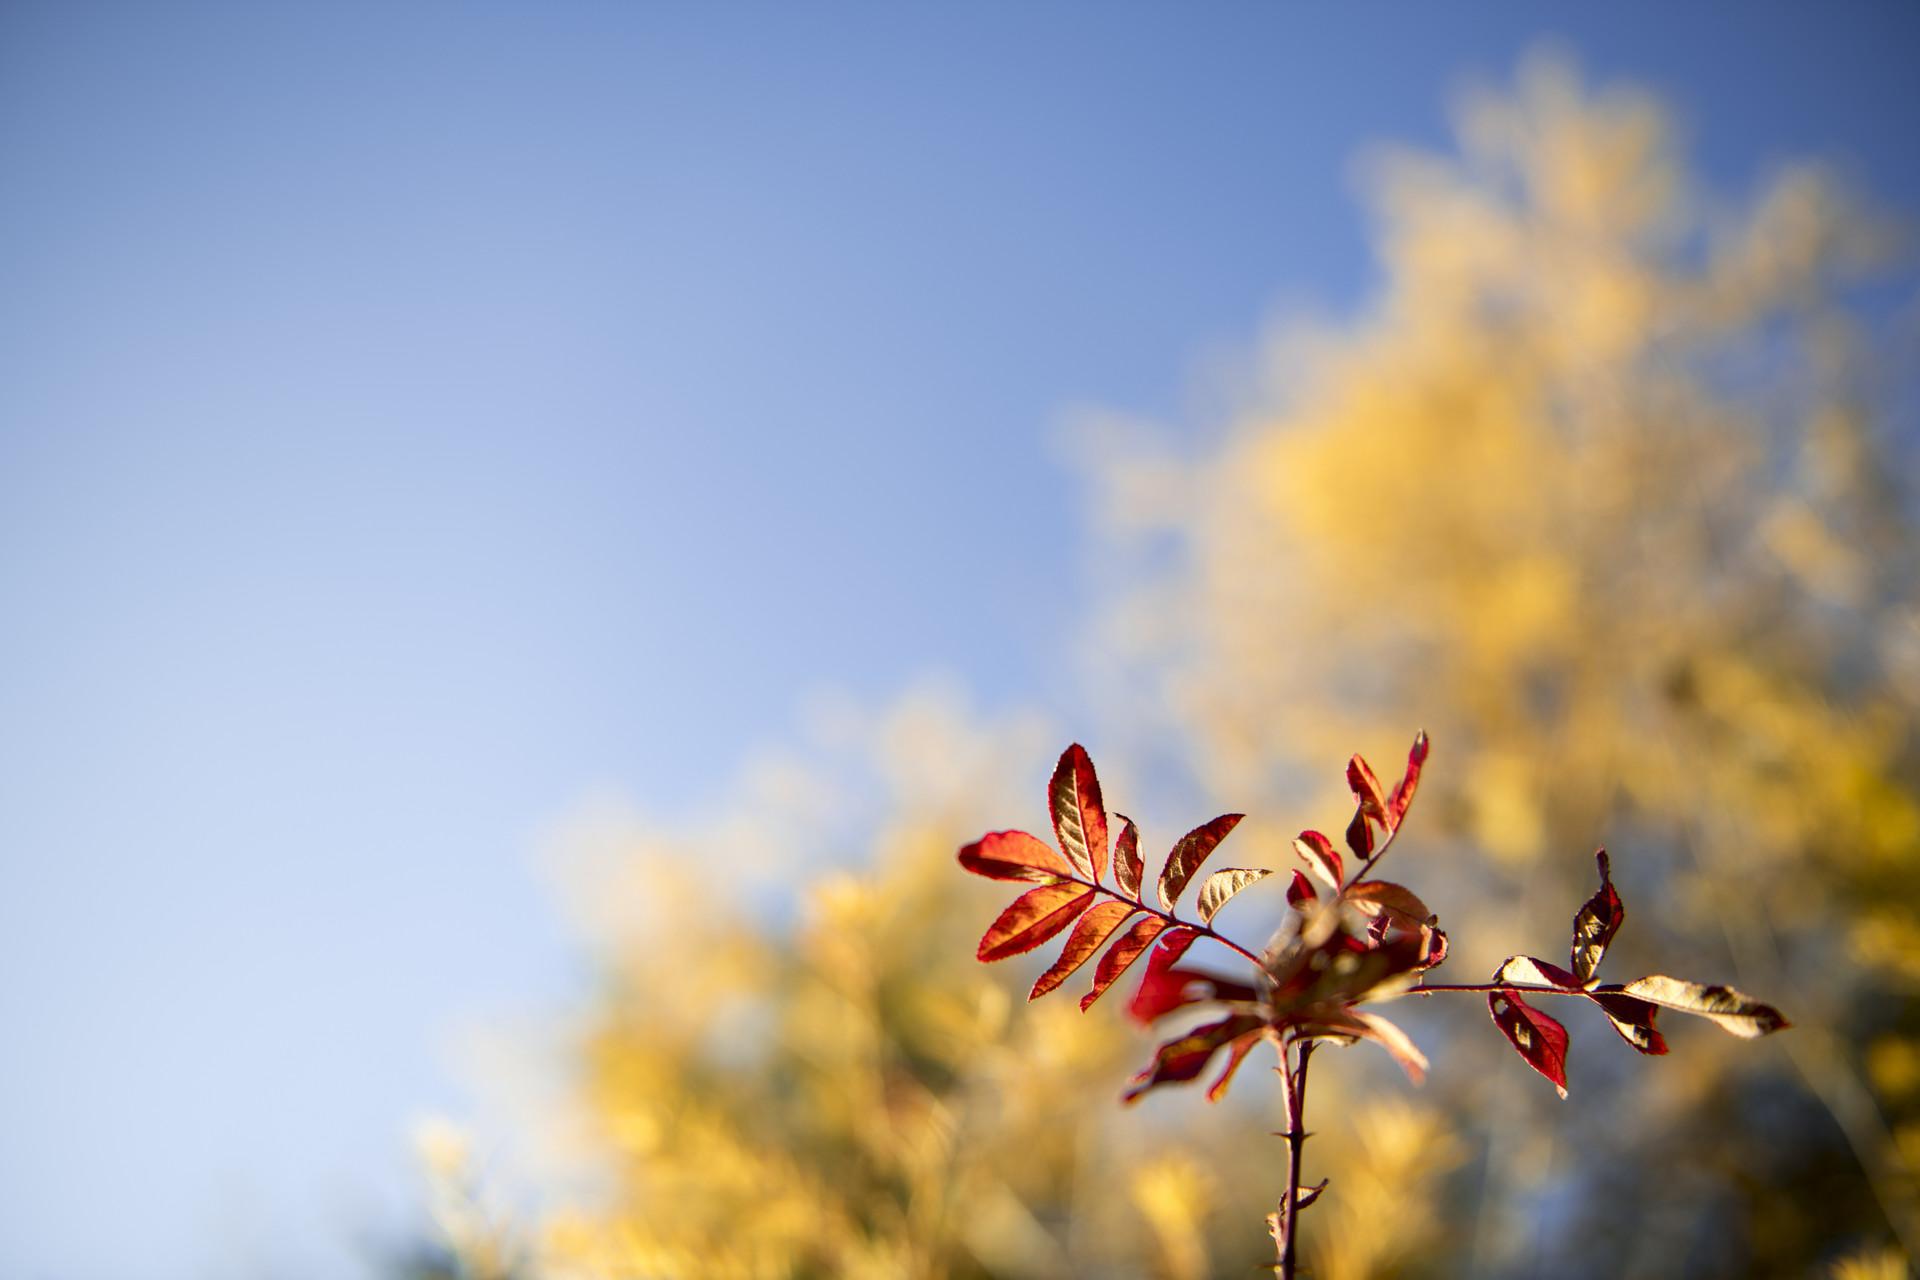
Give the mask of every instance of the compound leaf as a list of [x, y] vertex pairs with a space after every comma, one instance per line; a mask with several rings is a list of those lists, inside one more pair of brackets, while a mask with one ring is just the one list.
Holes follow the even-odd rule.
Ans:
[[1028, 998], [1033, 1000], [1056, 989], [1094, 954], [1126, 919], [1138, 909], [1131, 904], [1108, 900], [1093, 906], [1078, 918], [1059, 957], [1052, 966], [1037, 979]]
[[1168, 922], [1158, 917], [1148, 917], [1137, 922], [1106, 950], [1096, 967], [1092, 989], [1081, 998], [1080, 1007], [1084, 1012], [1145, 952], [1168, 926]]

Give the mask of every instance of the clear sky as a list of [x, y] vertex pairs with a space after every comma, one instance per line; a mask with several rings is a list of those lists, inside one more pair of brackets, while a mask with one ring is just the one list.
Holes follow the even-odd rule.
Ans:
[[669, 814], [713, 803], [745, 748], [783, 733], [808, 689], [884, 697], [931, 668], [955, 673], [987, 702], [1072, 710], [1061, 663], [1084, 591], [1079, 500], [1056, 427], [1078, 405], [1177, 417], [1198, 360], [1251, 338], [1278, 305], [1354, 306], [1373, 275], [1351, 182], [1355, 149], [1374, 139], [1440, 144], [1448, 90], [1470, 76], [1508, 81], [1520, 52], [1556, 35], [1593, 78], [1639, 80], [1678, 107], [1706, 176], [1742, 192], [1782, 158], [1827, 156], [1893, 207], [1920, 211], [1920, 8], [1910, 5], [801, 5], [7, 3], [0, 21], [0, 1274], [27, 1279], [355, 1276], [355, 1233], [405, 1219], [408, 1117], [463, 1101], [447, 1038], [461, 1023], [564, 1002], [584, 974], [532, 867], [537, 835], [584, 796], [611, 786]]

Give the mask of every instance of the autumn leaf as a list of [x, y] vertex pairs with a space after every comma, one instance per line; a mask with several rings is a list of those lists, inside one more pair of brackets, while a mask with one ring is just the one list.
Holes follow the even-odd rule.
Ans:
[[1530, 956], [1514, 956], [1504, 961], [1494, 975], [1494, 982], [1553, 987], [1577, 991], [1583, 989], [1584, 983], [1572, 973], [1549, 962]]
[[1636, 1051], [1651, 1056], [1665, 1055], [1668, 1051], [1667, 1043], [1654, 1024], [1658, 1008], [1646, 1001], [1622, 994], [1597, 992], [1591, 997], [1602, 1009], [1614, 1030]]
[[1375, 845], [1372, 825], [1363, 806], [1356, 809], [1354, 816], [1345, 833], [1346, 842], [1355, 857], [1364, 861], [1372, 855]]
[[1244, 1033], [1229, 1044], [1229, 1057], [1220, 1074], [1208, 1088], [1206, 1097], [1209, 1102], [1218, 1102], [1226, 1093], [1234, 1076], [1249, 1053], [1266, 1038], [1264, 1027]]
[[1138, 831], [1133, 821], [1123, 815], [1115, 815], [1121, 817], [1123, 826], [1115, 841], [1114, 858], [1114, 877], [1122, 893], [1137, 902], [1140, 898], [1143, 872], [1143, 864], [1138, 845]]
[[1527, 1063], [1552, 1083], [1562, 1098], [1567, 1096], [1566, 1058], [1570, 1040], [1564, 1026], [1548, 1015], [1530, 1006], [1511, 988], [1488, 994], [1490, 1012], [1497, 1027]]
[[1423, 767], [1429, 753], [1429, 738], [1423, 729], [1418, 734], [1409, 752], [1406, 770], [1387, 801], [1388, 830], [1397, 830], [1416, 792]]
[[1092, 989], [1081, 998], [1080, 1007], [1084, 1012], [1149, 948], [1168, 925], [1167, 921], [1158, 917], [1148, 917], [1137, 922], [1107, 949], [1096, 967]]
[[1197, 911], [1202, 922], [1210, 925], [1214, 917], [1227, 901], [1244, 888], [1272, 874], [1270, 870], [1262, 868], [1230, 868], [1214, 872], [1203, 882], [1198, 897]]
[[988, 928], [980, 942], [976, 958], [983, 962], [991, 962], [1034, 949], [1063, 930], [1091, 904], [1095, 895], [1092, 889], [1075, 883], [1041, 885], [1014, 900]]
[[1421, 900], [1407, 888], [1394, 882], [1378, 881], [1359, 881], [1348, 887], [1344, 894], [1345, 899], [1363, 912], [1370, 915], [1383, 911], [1390, 912], [1402, 917], [1407, 927], [1414, 927], [1434, 919], [1433, 914]]
[[1294, 842], [1295, 851], [1305, 863], [1309, 872], [1323, 883], [1338, 891], [1344, 876], [1342, 859], [1325, 835], [1315, 830], [1305, 830]]
[[1286, 894], [1289, 905], [1303, 912], [1309, 905], [1317, 902], [1318, 898], [1317, 892], [1304, 873], [1296, 869], [1292, 874], [1292, 879]]
[[1202, 863], [1243, 818], [1243, 814], [1226, 814], [1218, 817], [1189, 832], [1178, 841], [1169, 855], [1158, 884], [1158, 890], [1163, 906], [1170, 910]]
[[1125, 920], [1139, 909], [1131, 904], [1113, 901], [1099, 903], [1084, 912], [1075, 923], [1060, 956], [1050, 968], [1037, 979], [1029, 995], [1030, 1001], [1055, 990], [1096, 952]]
[[1361, 813], [1384, 828], [1388, 826], [1387, 817], [1387, 801], [1377, 777], [1364, 759], [1356, 753], [1351, 757], [1347, 767], [1347, 780], [1358, 802]]
[[1236, 1014], [1202, 1026], [1157, 1048], [1152, 1065], [1135, 1077], [1123, 1098], [1129, 1104], [1150, 1090], [1164, 1084], [1189, 1081], [1198, 1076], [1222, 1046], [1244, 1034], [1262, 1027], [1262, 1019], [1251, 1014]]
[[1617, 991], [1653, 1004], [1708, 1018], [1732, 1034], [1744, 1038], [1758, 1038], [1790, 1025], [1777, 1009], [1727, 986], [1702, 984], [1659, 975], [1641, 978], [1617, 988], [1601, 988], [1606, 992]]
[[1600, 878], [1600, 888], [1580, 909], [1574, 921], [1571, 961], [1573, 969], [1583, 983], [1592, 979], [1610, 942], [1624, 921], [1624, 906], [1610, 880], [1608, 855], [1602, 848], [1596, 855]]
[[990, 833], [959, 851], [958, 860], [963, 869], [988, 878], [1005, 881], [1032, 881], [1047, 883], [1072, 876], [1073, 870], [1056, 850], [1025, 831], [1001, 831]]
[[1049, 798], [1054, 827], [1062, 850], [1069, 862], [1088, 880], [1099, 881], [1105, 873], [1108, 853], [1107, 821], [1098, 782], [1091, 760], [1083, 747], [1075, 742], [1061, 755], [1049, 788]]

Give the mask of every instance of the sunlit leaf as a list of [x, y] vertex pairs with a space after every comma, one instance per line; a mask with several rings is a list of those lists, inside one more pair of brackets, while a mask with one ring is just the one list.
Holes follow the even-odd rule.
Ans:
[[1413, 1083], [1418, 1084], [1423, 1081], [1429, 1063], [1415, 1044], [1398, 1025], [1379, 1015], [1366, 1010], [1355, 1009], [1350, 1014], [1359, 1025], [1365, 1028], [1359, 1035], [1382, 1045], [1396, 1060]]
[[1579, 909], [1574, 924], [1571, 957], [1572, 968], [1582, 982], [1592, 979], [1610, 942], [1624, 920], [1624, 906], [1610, 880], [1608, 855], [1602, 848], [1596, 855], [1600, 878], [1600, 889]]
[[1074, 882], [1040, 886], [1025, 893], [1006, 908], [987, 930], [980, 942], [976, 957], [983, 962], [991, 962], [1031, 950], [1062, 931], [1094, 901], [1095, 891]]
[[1324, 1178], [1319, 1183], [1297, 1188], [1295, 1199], [1296, 1210], [1305, 1209], [1317, 1200], [1329, 1185], [1329, 1180]]
[[1346, 830], [1345, 837], [1347, 845], [1356, 858], [1364, 861], [1372, 855], [1375, 847], [1373, 827], [1363, 807], [1356, 809], [1354, 816]]
[[968, 871], [996, 880], [1050, 883], [1073, 875], [1073, 869], [1056, 850], [1025, 831], [1002, 831], [989, 833], [976, 842], [961, 849], [958, 855], [959, 864]]
[[1368, 914], [1383, 910], [1395, 913], [1404, 918], [1410, 928], [1433, 919], [1433, 914], [1412, 891], [1397, 883], [1382, 881], [1359, 881], [1348, 887], [1344, 895], [1346, 900]]
[[1168, 925], [1167, 921], [1158, 917], [1149, 917], [1136, 922], [1109, 947], [1097, 964], [1092, 989], [1081, 998], [1080, 1007], [1084, 1012], [1149, 948]]
[[1099, 786], [1091, 760], [1083, 747], [1075, 742], [1061, 755], [1049, 788], [1050, 806], [1055, 830], [1066, 859], [1089, 880], [1097, 881], [1105, 874], [1108, 852], [1108, 829]]
[[1312, 884], [1307, 878], [1304, 872], [1296, 869], [1292, 874], [1292, 879], [1286, 894], [1289, 905], [1297, 909], [1302, 910], [1317, 902], [1317, 893]]
[[1387, 800], [1378, 779], [1366, 761], [1356, 753], [1350, 759], [1347, 769], [1347, 779], [1362, 812], [1366, 817], [1387, 827]]
[[1243, 1034], [1229, 1044], [1229, 1057], [1220, 1074], [1208, 1088], [1206, 1096], [1209, 1102], [1217, 1102], [1225, 1095], [1234, 1076], [1245, 1059], [1265, 1038], [1264, 1027]]
[[1419, 732], [1409, 752], [1406, 770], [1387, 801], [1388, 826], [1391, 831], [1397, 829], [1413, 799], [1418, 786], [1423, 766], [1429, 753], [1428, 736], [1424, 730]]
[[1618, 993], [1594, 993], [1593, 998], [1602, 1009], [1614, 1030], [1634, 1049], [1651, 1057], [1668, 1053], [1667, 1043], [1655, 1025], [1657, 1007], [1648, 1002]]
[[1777, 1009], [1727, 986], [1702, 984], [1659, 975], [1636, 979], [1620, 988], [1601, 988], [1605, 991], [1617, 990], [1653, 1004], [1708, 1018], [1736, 1036], [1755, 1039], [1790, 1025]]
[[1097, 951], [1118, 928], [1137, 908], [1127, 903], [1108, 901], [1092, 906], [1076, 921], [1059, 958], [1034, 984], [1028, 999], [1033, 1000], [1056, 989]]
[[1502, 963], [1494, 976], [1494, 982], [1553, 987], [1579, 991], [1585, 985], [1575, 975], [1558, 966], [1534, 956], [1513, 956]]
[[1131, 1103], [1150, 1090], [1164, 1084], [1189, 1081], [1198, 1076], [1222, 1046], [1244, 1034], [1262, 1027], [1262, 1018], [1249, 1014], [1236, 1014], [1202, 1026], [1157, 1048], [1152, 1065], [1133, 1079], [1123, 1099]]
[[1272, 874], [1268, 868], [1230, 868], [1214, 872], [1204, 881], [1198, 895], [1197, 910], [1202, 922], [1209, 924], [1226, 902], [1244, 888]]
[[1337, 891], [1344, 877], [1342, 858], [1325, 835], [1315, 830], [1305, 830], [1294, 842], [1295, 851], [1304, 861], [1309, 872], [1317, 879]]
[[1563, 1099], [1567, 1096], [1566, 1058], [1570, 1040], [1565, 1029], [1557, 1020], [1529, 1005], [1512, 989], [1505, 989], [1488, 994], [1490, 1012], [1497, 1027], [1530, 1066], [1550, 1081]]
[[1137, 901], [1140, 897], [1143, 874], [1143, 864], [1138, 845], [1138, 831], [1133, 821], [1123, 815], [1115, 815], [1121, 817], [1123, 826], [1115, 841], [1114, 858], [1114, 874], [1116, 882], [1123, 893]]
[[1243, 814], [1226, 814], [1218, 817], [1186, 834], [1178, 841], [1169, 855], [1158, 884], [1159, 895], [1164, 906], [1170, 910], [1202, 863], [1243, 818]]

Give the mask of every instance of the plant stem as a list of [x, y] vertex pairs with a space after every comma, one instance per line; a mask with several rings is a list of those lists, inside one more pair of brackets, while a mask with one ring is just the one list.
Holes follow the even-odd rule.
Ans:
[[1299, 1207], [1298, 1203], [1303, 1163], [1303, 1146], [1307, 1135], [1304, 1124], [1308, 1062], [1316, 1043], [1312, 1040], [1297, 1041], [1297, 1066], [1289, 1068], [1287, 1048], [1283, 1043], [1281, 1054], [1287, 1116], [1288, 1168], [1287, 1187], [1278, 1211], [1281, 1230], [1278, 1251], [1278, 1274], [1281, 1280], [1294, 1280], [1297, 1264], [1296, 1242]]
[[1262, 968], [1262, 958], [1234, 941], [1203, 924], [1183, 920], [1170, 912], [1151, 907], [1140, 898], [1131, 898], [1106, 885], [1071, 876], [1064, 878], [1113, 897], [1117, 900], [1178, 927], [1185, 928], [1219, 943], [1242, 956], [1258, 968]]
[[1584, 989], [1505, 982], [1491, 982], [1476, 984], [1430, 984], [1422, 983], [1406, 989], [1403, 994], [1460, 993], [1490, 993], [1504, 991], [1511, 991], [1519, 993], [1583, 997], [1592, 998], [1592, 993]]

